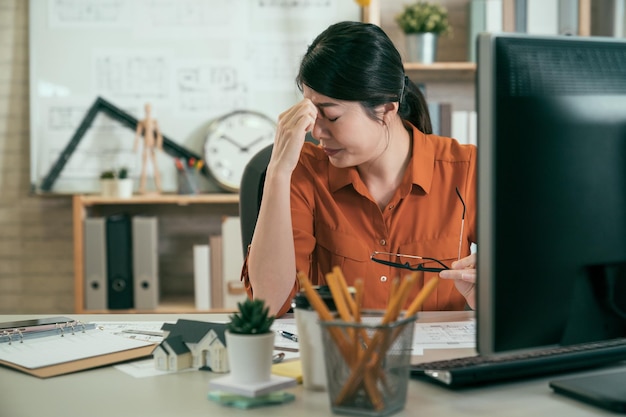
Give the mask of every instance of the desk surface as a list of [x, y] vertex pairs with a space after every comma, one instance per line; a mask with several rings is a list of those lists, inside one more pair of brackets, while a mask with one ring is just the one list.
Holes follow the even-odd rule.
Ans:
[[[240, 410], [221, 406], [207, 399], [209, 380], [219, 375], [210, 372], [196, 371], [144, 378], [134, 378], [111, 366], [47, 379], [41, 379], [0, 366], [0, 415], [14, 417], [61, 416], [65, 417], [158, 416], [248, 416], [296, 417], [303, 416], [333, 416], [326, 392], [315, 392], [304, 390], [301, 385], [288, 390], [296, 395], [295, 401], [285, 405], [247, 410]], [[406, 408], [393, 416], [404, 417], [420, 415], [433, 417], [462, 415], [489, 416], [563, 416], [616, 415], [553, 393], [547, 384], [551, 378], [547, 377], [484, 387], [454, 391], [424, 381], [410, 380]], [[226, 319], [226, 315], [194, 314], [182, 315], [68, 315], [84, 321], [173, 321], [182, 317], [195, 320], [217, 321]], [[419, 318], [424, 321], [456, 321], [469, 318], [472, 313], [430, 313]], [[439, 359], [441, 355], [467, 355], [472, 351], [459, 349], [455, 351], [424, 352], [431, 359]], [[0, 316], [0, 322], [28, 318], [23, 316]]]

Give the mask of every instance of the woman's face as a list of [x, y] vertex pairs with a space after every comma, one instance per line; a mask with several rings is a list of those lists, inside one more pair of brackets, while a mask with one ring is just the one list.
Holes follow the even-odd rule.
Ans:
[[358, 102], [333, 99], [315, 91], [305, 85], [303, 89], [304, 97], [309, 99], [316, 107], [318, 111], [316, 122], [311, 133], [314, 138], [318, 140], [333, 165], [339, 167], [346, 167], [357, 166], [372, 161], [382, 154], [386, 148], [385, 130], [382, 121], [372, 120]]

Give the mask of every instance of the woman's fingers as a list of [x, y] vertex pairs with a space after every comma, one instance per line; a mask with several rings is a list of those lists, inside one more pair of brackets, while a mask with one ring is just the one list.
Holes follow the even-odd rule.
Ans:
[[296, 165], [304, 142], [306, 133], [313, 129], [317, 115], [317, 109], [309, 99], [304, 99], [279, 115], [277, 128], [271, 160], [272, 167], [281, 171], [288, 172], [292, 172]]

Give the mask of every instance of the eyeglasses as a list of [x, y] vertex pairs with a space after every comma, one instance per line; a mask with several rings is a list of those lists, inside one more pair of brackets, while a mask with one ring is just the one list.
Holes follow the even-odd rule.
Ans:
[[[450, 268], [441, 261], [435, 258], [386, 252], [374, 251], [370, 257], [372, 261], [392, 267], [414, 271], [437, 272], [437, 273]], [[463, 238], [466, 207], [465, 203], [457, 186], [455, 188], [456, 193], [463, 207], [461, 223], [461, 227], [457, 260], [461, 257], [462, 242]], [[415, 262], [411, 263], [411, 261], [402, 261], [402, 258], [416, 259], [420, 261], [415, 264]], [[441, 266], [427, 267], [423, 265], [429, 262], [435, 263]], [[380, 256], [385, 256], [398, 259], [400, 261], [393, 261], [384, 259]]]

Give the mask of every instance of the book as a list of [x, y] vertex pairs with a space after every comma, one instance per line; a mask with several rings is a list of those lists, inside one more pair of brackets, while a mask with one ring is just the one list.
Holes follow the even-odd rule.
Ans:
[[463, 110], [454, 110], [452, 113], [451, 123], [451, 127], [452, 133], [451, 137], [458, 140], [457, 141], [462, 144], [466, 144], [469, 143], [469, 134], [468, 130], [469, 118], [469, 111]]
[[222, 220], [221, 232], [222, 242], [222, 307], [228, 309], [237, 308], [237, 303], [247, 298], [245, 288], [241, 280], [241, 276], [243, 264], [242, 242], [240, 220], [239, 216], [225, 216]]
[[432, 133], [436, 135], [441, 135], [440, 124], [440, 103], [434, 102], [429, 101], [427, 105], [428, 106], [428, 110], [430, 117], [432, 129]]
[[194, 297], [196, 310], [207, 310], [211, 308], [211, 294], [210, 261], [210, 245], [193, 245], [193, 252], [194, 278]]
[[85, 323], [65, 317], [57, 318], [43, 319], [41, 324], [24, 324], [28, 321], [7, 323], [0, 323], [0, 364], [25, 373], [42, 378], [47, 378], [149, 356], [154, 349], [155, 343], [123, 337], [105, 332], [96, 327], [94, 323]]
[[440, 136], [451, 137], [452, 135], [452, 103], [440, 103]]
[[476, 39], [478, 34], [482, 32], [501, 32], [503, 29], [503, 0], [472, 0], [469, 5], [468, 22], [469, 31], [468, 42], [468, 60], [476, 63]]
[[577, 35], [579, 32], [578, 27], [579, 13], [578, 15], [579, 7], [578, 0], [558, 0], [558, 35]]
[[223, 300], [223, 262], [222, 237], [220, 233], [219, 235], [209, 235], [209, 259], [210, 279], [211, 283], [210, 288], [211, 297], [210, 302], [211, 308], [215, 309], [224, 307]]
[[527, 9], [526, 10], [526, 33], [541, 35], [554, 35], [558, 34], [559, 28], [558, 24], [559, 8], [559, 4], [558, 0], [526, 0]]

